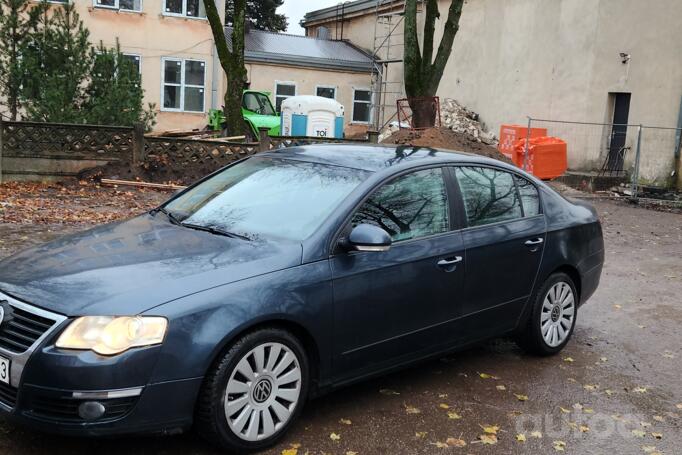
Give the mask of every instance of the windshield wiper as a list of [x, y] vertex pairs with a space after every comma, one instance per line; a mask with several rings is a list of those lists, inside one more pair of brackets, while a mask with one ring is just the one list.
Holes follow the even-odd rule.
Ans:
[[208, 226], [189, 223], [185, 223], [181, 222], [180, 225], [189, 228], [202, 231], [208, 232], [215, 235], [219, 235], [248, 241], [252, 241], [249, 237], [231, 232], [212, 226]]
[[162, 207], [158, 207], [150, 212], [154, 215], [160, 212], [166, 215], [171, 222], [171, 223], [176, 225], [181, 226], [183, 225], [181, 221], [171, 212]]

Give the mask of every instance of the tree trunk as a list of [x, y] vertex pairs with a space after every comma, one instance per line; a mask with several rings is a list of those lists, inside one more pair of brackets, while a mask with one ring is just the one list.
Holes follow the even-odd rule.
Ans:
[[214, 0], [204, 0], [207, 17], [211, 27], [219, 59], [227, 78], [227, 85], [224, 100], [224, 113], [226, 118], [227, 134], [234, 135], [245, 133], [246, 127], [241, 110], [242, 96], [247, 78], [247, 73], [244, 63], [244, 42], [246, 7], [246, 0], [234, 0], [234, 19], [232, 35], [232, 50], [228, 48], [221, 19]]
[[[454, 39], [458, 30], [464, 0], [451, 0], [448, 16], [445, 25], [444, 32], [435, 57], [432, 62], [435, 28], [435, 21], [440, 17], [437, 0], [425, 0], [425, 18], [423, 38], [424, 48], [421, 53], [417, 29], [417, 6], [418, 0], [406, 0], [404, 26], [404, 80], [406, 93], [408, 98], [418, 98], [435, 97], [446, 65], [452, 50]], [[412, 123], [415, 128], [435, 127], [436, 111], [434, 102], [414, 99], [409, 101], [413, 116]]]

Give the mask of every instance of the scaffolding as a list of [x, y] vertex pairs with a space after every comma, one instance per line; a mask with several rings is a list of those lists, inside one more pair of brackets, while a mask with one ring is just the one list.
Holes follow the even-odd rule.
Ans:
[[373, 47], [373, 59], [374, 71], [372, 77], [371, 92], [371, 126], [376, 131], [381, 131], [385, 126], [396, 118], [397, 110], [397, 100], [405, 97], [403, 75], [404, 31], [405, 0], [377, 0], [375, 8], [375, 25]]

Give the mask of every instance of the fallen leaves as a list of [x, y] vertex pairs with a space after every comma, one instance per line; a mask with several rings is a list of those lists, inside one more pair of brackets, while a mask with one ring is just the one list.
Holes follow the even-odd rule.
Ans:
[[676, 405], [676, 408], [680, 410], [682, 410], [682, 403], [680, 403]]
[[562, 360], [565, 362], [572, 363], [574, 362], [574, 359], [571, 357], [566, 357]]
[[539, 439], [543, 437], [542, 433], [539, 431], [533, 431], [530, 433], [530, 437], [531, 437]]
[[395, 391], [391, 389], [380, 389], [379, 392], [380, 393], [383, 395], [390, 396], [396, 395], [400, 395], [400, 393]]
[[496, 435], [494, 434], [486, 434], [488, 433], [479, 436], [480, 443], [481, 442], [485, 445], [492, 445], [497, 444], [498, 440]]
[[446, 441], [447, 446], [461, 448], [466, 446], [467, 444], [463, 439], [459, 438], [455, 438], [449, 437]]
[[341, 438], [342, 437], [338, 434], [332, 432], [330, 435], [330, 439], [334, 441], [339, 441]]
[[499, 426], [495, 425], [479, 425], [483, 430], [486, 434], [492, 434], [496, 435], [499, 430], [500, 430]]
[[281, 451], [281, 455], [298, 455], [298, 449], [294, 448], [288, 448], [290, 449], [285, 449]]
[[552, 444], [555, 451], [565, 452], [566, 443], [564, 441], [558, 440], [557, 441], [553, 441], [553, 444]]
[[636, 430], [632, 430], [631, 432], [634, 436], [639, 438], [643, 438], [646, 436], [646, 432], [645, 431], [634, 429]]
[[633, 392], [638, 393], [645, 393], [649, 390], [648, 389], [647, 387], [638, 386], [633, 389]]
[[483, 379], [488, 379], [499, 380], [500, 378], [496, 376], [486, 373], [479, 373], [479, 376]]
[[440, 405], [439, 403], [439, 408], [443, 409], [447, 409], [446, 410], [450, 408], [450, 406], [448, 404], [442, 403]]
[[518, 401], [526, 401], [528, 400], [528, 396], [527, 395], [519, 394], [514, 394]]
[[463, 417], [456, 412], [452, 411], [451, 411], [447, 413], [449, 419], [454, 420], [458, 420], [462, 418]]
[[86, 182], [66, 185], [20, 182], [8, 182], [0, 185], [0, 223], [33, 224], [101, 224], [127, 218], [155, 207], [168, 198], [168, 192], [164, 192], [141, 188], [123, 192], [114, 188], [105, 188]]
[[421, 412], [421, 410], [413, 406], [409, 405], [405, 405], [405, 410], [407, 414], [420, 414]]
[[659, 432], [652, 432], [651, 435], [653, 437], [656, 439], [660, 439], [659, 440], [663, 438], [663, 434]]
[[352, 421], [348, 419], [342, 418], [338, 421], [342, 424], [347, 425], [351, 425], [352, 423]]
[[497, 385], [496, 388], [497, 390], [502, 391], [506, 391], [506, 386], [502, 385]]
[[526, 438], [525, 434], [521, 433], [516, 435], [515, 439], [520, 442], [526, 442]]

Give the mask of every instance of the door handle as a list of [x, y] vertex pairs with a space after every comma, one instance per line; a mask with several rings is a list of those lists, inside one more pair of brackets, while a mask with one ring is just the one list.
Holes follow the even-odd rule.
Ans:
[[439, 261], [438, 261], [437, 265], [442, 267], [456, 264], [462, 261], [464, 259], [460, 256], [457, 256], [451, 259], [443, 259]]
[[538, 239], [528, 240], [525, 243], [526, 246], [533, 246], [538, 245], [543, 243], [544, 239], [542, 238], [536, 238]]
[[454, 256], [456, 257], [446, 259], [442, 259], [437, 262], [437, 266], [447, 272], [451, 272], [456, 270], [456, 265], [464, 260], [461, 256]]

